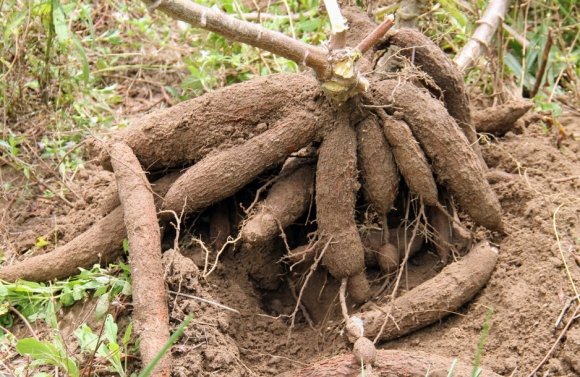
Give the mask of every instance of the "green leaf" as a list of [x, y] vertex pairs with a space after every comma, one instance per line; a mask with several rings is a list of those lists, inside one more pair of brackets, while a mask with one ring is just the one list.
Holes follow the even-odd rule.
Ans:
[[126, 346], [130, 340], [130, 336], [131, 336], [133, 322], [131, 320], [128, 325], [124, 334], [123, 341], [123, 346], [126, 347]]
[[110, 301], [110, 296], [109, 292], [107, 292], [99, 297], [96, 307], [95, 312], [95, 318], [97, 321], [101, 319], [107, 312], [109, 307]]
[[13, 318], [11, 314], [9, 313], [2, 316], [0, 316], [0, 325], [4, 326], [5, 327], [12, 327], [13, 325]]
[[77, 301], [78, 301], [84, 298], [84, 295], [85, 293], [81, 286], [77, 285], [76, 284], [73, 288], [72, 292], [73, 298]]
[[0, 303], [0, 317], [8, 313], [9, 313], [10, 309], [10, 304], [6, 302], [2, 302], [4, 303]]
[[125, 253], [126, 255], [129, 252], [129, 248], [128, 239], [124, 239], [123, 242], [123, 250]]
[[117, 331], [118, 329], [117, 325], [114, 321], [112, 315], [108, 314], [105, 320], [105, 330], [104, 337], [111, 343], [117, 343]]
[[50, 343], [46, 342], [42, 342], [37, 340], [33, 338], [25, 338], [17, 342], [16, 347], [17, 351], [23, 356], [29, 356], [35, 359], [43, 360], [43, 359], [52, 364], [57, 365], [53, 363], [48, 360], [54, 360], [59, 358], [59, 354], [55, 346]]
[[122, 293], [127, 296], [133, 295], [132, 294], [132, 286], [130, 282], [126, 280], [123, 286]]
[[59, 41], [62, 45], [66, 45], [70, 38], [69, 39], [70, 32], [66, 21], [64, 12], [61, 6], [57, 0], [52, 0], [53, 15], [53, 19], [52, 21], [54, 25], [54, 29], [56, 34]]
[[107, 292], [108, 287], [104, 286], [103, 286], [99, 288], [94, 292], [93, 297], [98, 297], [102, 295]]
[[63, 289], [63, 293], [60, 299], [61, 303], [65, 306], [69, 306], [75, 303], [76, 302], [73, 296], [71, 288], [67, 286]]
[[15, 31], [24, 19], [26, 16], [26, 12], [15, 12], [16, 16], [13, 21], [8, 24], [4, 32], [4, 41], [5, 45], [8, 44], [8, 39], [10, 38], [11, 34], [17, 34], [17, 31]]
[[77, 50], [81, 57], [82, 63], [83, 80], [84, 80], [86, 84], [88, 84], [90, 76], [90, 71], [89, 62], [84, 50], [80, 41], [76, 35], [71, 33], [72, 40]]

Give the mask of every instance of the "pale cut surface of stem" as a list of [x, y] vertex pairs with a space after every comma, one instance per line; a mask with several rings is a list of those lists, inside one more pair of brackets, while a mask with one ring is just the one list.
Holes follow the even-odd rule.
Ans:
[[348, 29], [347, 28], [345, 20], [341, 13], [337, 0], [324, 0], [325, 7], [330, 20], [332, 33], [335, 34], [340, 33]]
[[318, 75], [323, 75], [328, 66], [325, 49], [309, 45], [289, 37], [281, 33], [269, 30], [259, 25], [239, 20], [221, 11], [205, 7], [188, 0], [142, 0], [151, 9], [158, 9], [175, 19], [189, 23], [193, 26], [217, 33], [231, 40], [247, 44], [262, 49], [291, 60], [299, 64], [305, 65], [314, 69]]
[[485, 53], [494, 34], [503, 20], [509, 4], [509, 0], [490, 0], [484, 13], [482, 18], [477, 22], [479, 25], [471, 38], [455, 58], [454, 61], [458, 66], [459, 70], [465, 74], [467, 74], [480, 57]]

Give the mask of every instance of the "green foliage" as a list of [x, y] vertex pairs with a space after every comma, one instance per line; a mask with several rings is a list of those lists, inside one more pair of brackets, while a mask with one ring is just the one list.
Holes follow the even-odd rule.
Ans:
[[481, 356], [483, 351], [484, 345], [489, 329], [491, 323], [491, 319], [493, 312], [493, 308], [490, 307], [488, 310], [478, 346], [476, 354], [472, 373], [472, 377], [478, 377], [482, 371], [479, 367]]
[[99, 297], [96, 314], [97, 320], [108, 311], [110, 300], [118, 294], [131, 295], [131, 285], [129, 275], [129, 267], [120, 263], [122, 273], [120, 277], [112, 277], [108, 271], [96, 265], [90, 270], [81, 269], [80, 274], [63, 281], [57, 281], [49, 285], [21, 280], [14, 283], [5, 282], [0, 280], [0, 326], [11, 327], [13, 320], [10, 307], [16, 308], [30, 323], [39, 319], [49, 319], [56, 305], [57, 310], [62, 306], [69, 306], [78, 301], [89, 298], [89, 291], [94, 291], [93, 297]]
[[[123, 356], [127, 354], [132, 330], [132, 321], [128, 326], [124, 334], [121, 345], [118, 341], [118, 327], [111, 315], [107, 315], [103, 325], [102, 335], [95, 334], [86, 324], [82, 324], [74, 333], [78, 340], [82, 353], [92, 356], [101, 357], [108, 362], [110, 371], [121, 377], [126, 377], [127, 364], [126, 366], [126, 356], [123, 363]], [[47, 364], [57, 366], [73, 377], [79, 376], [79, 367], [77, 359], [71, 356], [66, 348], [57, 324], [54, 305], [50, 302], [47, 306], [47, 321], [51, 326], [53, 330], [50, 340], [39, 340], [32, 338], [24, 338], [16, 343], [16, 349], [21, 355], [30, 357], [35, 360], [29, 367], [33, 368]]]
[[86, 324], [82, 324], [81, 327], [74, 332], [79, 341], [81, 352], [102, 357], [109, 362], [111, 371], [122, 377], [126, 377], [126, 372], [127, 368], [126, 363], [127, 357], [123, 363], [123, 355], [128, 353], [128, 347], [132, 330], [132, 322], [130, 322], [124, 334], [121, 344], [118, 344], [117, 338], [118, 328], [111, 315], [107, 315], [104, 324], [104, 329], [102, 337], [94, 333]]
[[[297, 72], [299, 69], [296, 63], [244, 44], [234, 43], [219, 35], [199, 29], [195, 29], [185, 26], [185, 33], [189, 39], [193, 41], [194, 54], [183, 59], [190, 73], [181, 83], [181, 87], [186, 89], [185, 96], [196, 96], [216, 88], [251, 79], [252, 77], [282, 72]], [[323, 31], [328, 29], [328, 23], [325, 16], [318, 13], [318, 0], [288, 0], [288, 7], [293, 14], [299, 15], [298, 20], [292, 21], [288, 16], [284, 2], [273, 2], [268, 8], [260, 10], [271, 18], [265, 18], [261, 23], [265, 28], [278, 31], [301, 40], [307, 43], [318, 44], [327, 38]], [[216, 6], [225, 12], [236, 16], [241, 19], [251, 13], [250, 9], [236, 0], [223, 0], [221, 1], [202, 1], [201, 4], [209, 7]]]
[[58, 328], [54, 305], [51, 300], [47, 305], [46, 310], [46, 319], [53, 330], [51, 340], [46, 340], [42, 341], [32, 338], [24, 338], [17, 342], [16, 348], [19, 353], [24, 356], [28, 356], [35, 360], [31, 365], [32, 368], [40, 365], [47, 364], [53, 365], [58, 367], [73, 377], [79, 377], [79, 369], [76, 360], [70, 356], [64, 342], [61, 334]]

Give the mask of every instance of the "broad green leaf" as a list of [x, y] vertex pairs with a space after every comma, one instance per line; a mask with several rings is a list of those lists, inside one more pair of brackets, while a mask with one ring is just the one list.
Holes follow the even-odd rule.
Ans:
[[118, 328], [116, 323], [114, 321], [112, 315], [108, 314], [105, 320], [105, 325], [104, 323], [105, 328], [104, 337], [107, 338], [110, 343], [117, 343], [117, 332]]
[[110, 301], [110, 296], [109, 292], [107, 292], [99, 297], [96, 307], [95, 312], [95, 318], [97, 321], [101, 319], [107, 312], [109, 307]]
[[72, 292], [73, 298], [77, 301], [82, 300], [84, 297], [85, 292], [84, 291], [81, 286], [77, 285], [76, 284], [73, 288]]
[[60, 299], [60, 300], [64, 306], [69, 306], [75, 303], [76, 302], [73, 296], [71, 288], [67, 286], [63, 289], [63, 293]]
[[33, 338], [24, 338], [16, 343], [16, 348], [19, 353], [24, 356], [29, 356], [35, 359], [42, 359], [53, 360], [59, 356], [59, 354], [55, 346], [50, 343], [46, 342], [42, 342], [37, 340]]
[[127, 296], [133, 295], [132, 294], [132, 286], [130, 282], [126, 280], [123, 286], [122, 293]]
[[59, 41], [62, 45], [66, 45], [70, 39], [70, 32], [66, 21], [64, 12], [61, 6], [57, 0], [52, 0], [53, 14], [53, 19], [54, 29], [56, 34]]
[[103, 286], [99, 288], [94, 292], [93, 297], [98, 297], [102, 295], [107, 292], [108, 287], [104, 286]]

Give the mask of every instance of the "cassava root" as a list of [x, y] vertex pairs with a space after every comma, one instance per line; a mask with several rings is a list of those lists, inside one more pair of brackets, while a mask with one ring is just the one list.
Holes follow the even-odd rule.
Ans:
[[301, 111], [290, 116], [273, 128], [251, 139], [243, 144], [214, 155], [208, 156], [188, 169], [169, 190], [164, 199], [163, 210], [172, 210], [179, 213], [183, 208], [187, 213], [202, 210], [210, 205], [226, 198], [235, 193], [258, 176], [263, 171], [283, 162], [287, 156], [303, 147], [313, 139], [315, 135], [317, 120], [313, 115], [305, 111]]
[[[123, 143], [115, 143], [111, 149], [111, 162], [116, 177], [119, 195], [122, 204], [125, 228], [127, 232], [132, 283], [133, 311], [135, 326], [141, 340], [139, 349], [144, 367], [151, 364], [169, 340], [169, 316], [167, 304], [167, 295], [161, 258], [161, 246], [160, 231], [151, 187], [139, 162], [129, 147]], [[171, 354], [166, 353], [158, 362], [151, 375], [157, 377], [169, 377], [171, 373]]]
[[[332, 275], [337, 278], [349, 277], [361, 273], [364, 268], [364, 251], [355, 221], [354, 213], [356, 194], [360, 186], [357, 179], [356, 155], [357, 151], [355, 130], [349, 123], [347, 111], [343, 110], [337, 114], [334, 125], [324, 138], [319, 150], [316, 180], [316, 195], [318, 232], [321, 237], [334, 237], [322, 261]], [[358, 292], [354, 296], [360, 299], [370, 294], [370, 289], [363, 295]], [[359, 288], [363, 285], [357, 284]]]
[[404, 119], [410, 126], [414, 136], [419, 142], [432, 163], [434, 172], [439, 183], [446, 187], [457, 200], [461, 208], [477, 223], [486, 227], [491, 230], [502, 230], [500, 203], [485, 179], [482, 166], [464, 134], [460, 130], [455, 121], [447, 112], [440, 102], [411, 84], [392, 80], [387, 80], [374, 83], [372, 89], [373, 97], [386, 104], [390, 104], [405, 111], [393, 111], [396, 116]]
[[[380, 339], [384, 341], [393, 339], [415, 331], [439, 320], [452, 313], [475, 296], [488, 281], [498, 259], [498, 250], [490, 246], [487, 241], [483, 241], [473, 247], [471, 251], [458, 262], [448, 265], [435, 277], [414, 288], [380, 310], [376, 309], [365, 311], [357, 315], [362, 320], [364, 327], [364, 335], [368, 337], [377, 337], [380, 333]], [[355, 341], [361, 334], [351, 333], [347, 327], [347, 335], [351, 341]], [[385, 319], [385, 313], [391, 312], [392, 318]]]
[[[107, 265], [123, 255], [122, 244], [127, 235], [123, 220], [123, 209], [119, 206], [87, 230], [66, 244], [57, 248], [52, 252], [30, 258], [18, 263], [0, 268], [0, 279], [13, 282], [20, 279], [39, 282], [65, 278], [77, 274], [79, 267], [90, 269], [95, 264]], [[153, 190], [156, 194], [155, 199], [157, 208], [159, 208], [161, 200], [169, 188], [177, 179], [181, 173], [175, 172], [158, 179], [153, 185]]]
[[[301, 216], [308, 208], [313, 196], [314, 187], [315, 165], [311, 164], [306, 164], [297, 168], [296, 170], [274, 183], [267, 195], [266, 199], [259, 203], [255, 211], [255, 215], [250, 218], [242, 229], [242, 236], [245, 242], [252, 244], [257, 244], [262, 243], [277, 236], [280, 232], [280, 228], [285, 228]], [[280, 174], [284, 174], [284, 168]]]

